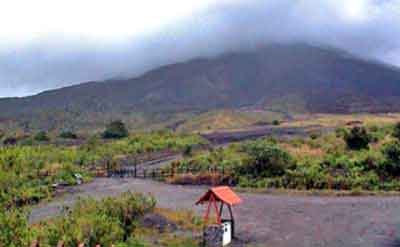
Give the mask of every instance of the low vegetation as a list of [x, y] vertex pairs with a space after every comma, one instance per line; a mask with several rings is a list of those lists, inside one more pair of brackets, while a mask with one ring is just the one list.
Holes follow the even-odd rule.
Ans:
[[176, 170], [187, 171], [192, 174], [175, 175], [169, 182], [179, 184], [220, 184], [227, 183], [244, 187], [271, 188], [278, 188], [308, 190], [315, 189], [391, 191], [400, 189], [400, 143], [396, 137], [396, 127], [386, 126], [379, 128], [375, 126], [357, 127], [339, 129], [335, 132], [323, 135], [313, 135], [306, 139], [294, 139], [278, 142], [273, 139], [264, 139], [233, 144], [226, 148], [220, 148], [206, 152], [202, 152], [174, 163], [171, 167]]
[[13, 145], [0, 147], [0, 204], [7, 207], [29, 205], [51, 196], [53, 190], [53, 186], [58, 184], [69, 185], [76, 183], [76, 174], [80, 174], [85, 180], [89, 180], [91, 176], [96, 169], [105, 167], [106, 163], [118, 163], [118, 160], [124, 157], [165, 150], [169, 150], [179, 152], [190, 150], [192, 146], [204, 143], [206, 142], [198, 136], [192, 135], [176, 135], [170, 132], [160, 132], [133, 134], [126, 138], [120, 140], [109, 142], [102, 142], [100, 138], [94, 137], [90, 138], [87, 142], [79, 146], [67, 147], [69, 146], [58, 146], [42, 143], [43, 138], [39, 138], [40, 142], [33, 145]]
[[[155, 209], [156, 203], [154, 198], [140, 194], [134, 194], [128, 192], [117, 198], [106, 198], [100, 201], [91, 198], [81, 199], [71, 208], [64, 208], [62, 215], [47, 221], [43, 221], [33, 225], [28, 225], [25, 214], [18, 212], [0, 212], [0, 246], [27, 246], [36, 239], [42, 247], [53, 247], [62, 241], [66, 247], [75, 247], [82, 242], [87, 246], [94, 246], [99, 243], [101, 246], [136, 247], [165, 246], [170, 247], [198, 246], [194, 237], [189, 238], [186, 234], [201, 229], [202, 221], [192, 213], [184, 211], [178, 212]], [[178, 229], [180, 234], [170, 234]], [[146, 215], [151, 215], [145, 221]], [[174, 226], [169, 229], [166, 225]]]
[[[154, 208], [154, 200], [136, 195], [128, 195], [116, 201], [108, 199], [99, 204], [95, 203], [92, 199], [79, 202], [73, 211], [66, 210], [67, 217], [60, 218], [33, 228], [29, 227], [27, 221], [27, 214], [30, 206], [43, 200], [50, 199], [60, 186], [66, 186], [88, 181], [94, 176], [98, 169], [104, 169], [107, 164], [116, 164], [125, 157], [134, 157], [138, 155], [154, 152], [168, 150], [172, 152], [190, 152], [192, 146], [206, 143], [202, 138], [196, 135], [176, 135], [167, 131], [158, 131], [146, 133], [136, 133], [122, 139], [105, 141], [96, 136], [83, 140], [82, 144], [70, 146], [52, 144], [54, 138], [45, 132], [39, 132], [32, 137], [21, 135], [13, 137], [4, 135], [3, 143], [0, 147], [0, 207], [4, 210], [0, 210], [0, 247], [12, 247], [29, 246], [29, 242], [36, 237], [41, 240], [41, 246], [55, 246], [58, 240], [64, 240], [67, 246], [75, 246], [78, 241], [89, 241], [88, 244], [100, 243], [108, 247], [111, 242], [120, 247], [129, 246], [154, 246], [131, 236], [136, 226], [136, 217]], [[74, 139], [76, 134], [63, 132], [61, 138]], [[111, 133], [116, 134], [121, 128], [106, 128]], [[133, 222], [128, 221], [133, 218]]]

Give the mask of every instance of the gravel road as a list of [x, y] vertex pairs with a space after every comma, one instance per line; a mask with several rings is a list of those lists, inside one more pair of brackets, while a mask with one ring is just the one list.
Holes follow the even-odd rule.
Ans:
[[[293, 246], [347, 246], [386, 246], [391, 247], [400, 246], [400, 197], [304, 197], [279, 195], [239, 193], [244, 202], [233, 209], [237, 219], [237, 231], [239, 238], [261, 246], [288, 247]], [[195, 200], [206, 191], [207, 187], [177, 186], [164, 184], [149, 180], [132, 179], [97, 178], [91, 183], [71, 188], [70, 193], [47, 204], [43, 204], [33, 209], [29, 219], [32, 223], [58, 214], [63, 206], [70, 205], [79, 197], [92, 196], [98, 198], [106, 196], [115, 196], [125, 191], [132, 191], [152, 194], [158, 200], [158, 207], [174, 209], [193, 209], [201, 215], [204, 209], [193, 205]]]

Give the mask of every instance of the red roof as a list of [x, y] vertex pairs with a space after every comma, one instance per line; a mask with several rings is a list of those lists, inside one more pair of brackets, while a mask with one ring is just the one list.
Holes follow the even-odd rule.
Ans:
[[226, 204], [231, 205], [235, 205], [240, 203], [243, 201], [227, 186], [219, 186], [221, 187], [216, 187], [212, 188], [205, 193], [196, 203], [196, 205], [201, 204], [202, 204], [209, 201], [211, 195], [212, 193], [215, 197], [216, 201], [221, 201]]

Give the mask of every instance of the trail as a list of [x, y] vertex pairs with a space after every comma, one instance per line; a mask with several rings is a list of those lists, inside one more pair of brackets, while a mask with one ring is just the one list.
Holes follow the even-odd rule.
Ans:
[[[309, 197], [278, 195], [238, 193], [243, 200], [243, 204], [237, 206], [233, 209], [237, 219], [237, 231], [239, 238], [263, 246], [285, 247], [294, 246], [386, 246], [400, 246], [400, 197]], [[125, 191], [140, 192], [153, 195], [157, 199], [158, 207], [173, 209], [191, 209], [202, 215], [203, 209], [193, 205], [197, 198], [206, 191], [206, 187], [181, 186], [169, 185], [149, 180], [138, 179], [96, 178], [93, 182], [71, 188], [70, 193], [47, 204], [42, 204], [33, 209], [30, 216], [31, 223], [59, 214], [63, 206], [70, 206], [79, 197], [93, 196], [98, 199], [107, 196], [116, 196]]]

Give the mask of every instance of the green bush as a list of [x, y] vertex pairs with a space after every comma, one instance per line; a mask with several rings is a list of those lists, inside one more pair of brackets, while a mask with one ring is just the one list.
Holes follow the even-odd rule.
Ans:
[[384, 146], [382, 151], [386, 159], [383, 165], [382, 164], [382, 169], [387, 175], [394, 176], [399, 176], [400, 174], [400, 141], [396, 141], [389, 143]]
[[193, 148], [191, 145], [187, 145], [189, 146], [184, 147], [183, 154], [183, 156], [188, 157], [192, 156]]
[[87, 246], [94, 246], [99, 243], [102, 246], [110, 246], [117, 243], [123, 243], [130, 239], [128, 243], [134, 243], [139, 244], [134, 246], [140, 246], [139, 243], [132, 239], [132, 233], [138, 224], [138, 220], [146, 213], [153, 211], [156, 203], [154, 198], [138, 194], [126, 193], [118, 198], [105, 198], [99, 202], [94, 199], [81, 199], [74, 205], [73, 210], [65, 209], [65, 215], [54, 220], [50, 223], [42, 223], [36, 227], [36, 238], [40, 240], [42, 246], [55, 246], [59, 240], [63, 240], [66, 246], [76, 246], [82, 242]]
[[368, 149], [371, 138], [367, 131], [365, 127], [360, 127], [356, 126], [351, 129], [350, 132], [346, 132], [344, 139], [346, 143], [348, 148], [354, 150]]
[[69, 131], [64, 131], [60, 133], [59, 137], [65, 139], [76, 139], [78, 138], [77, 134], [73, 133], [75, 132]]
[[244, 151], [250, 156], [248, 163], [243, 166], [239, 167], [239, 173], [245, 173], [251, 175], [255, 177], [261, 177], [280, 176], [284, 174], [286, 168], [290, 167], [293, 163], [293, 160], [289, 153], [283, 150], [276, 145], [263, 140], [258, 141], [250, 142], [243, 146]]
[[120, 120], [112, 122], [106, 126], [106, 130], [103, 132], [102, 137], [105, 139], [118, 139], [123, 138], [128, 136], [128, 131], [124, 123]]
[[400, 140], [400, 122], [399, 122], [397, 123], [396, 123], [393, 129], [392, 136], [399, 140]]
[[273, 125], [278, 126], [282, 123], [278, 120], [273, 120], [272, 123]]
[[49, 141], [50, 139], [47, 134], [47, 132], [43, 131], [38, 132], [34, 137], [35, 142], [36, 141], [43, 142]]
[[5, 139], [4, 137], [3, 144], [4, 145], [16, 145], [17, 143], [17, 139], [14, 137], [6, 137]]
[[31, 235], [29, 229], [28, 230], [27, 214], [20, 210], [12, 209], [10, 210], [0, 210], [0, 246], [8, 247], [12, 247], [29, 246], [31, 239]]

